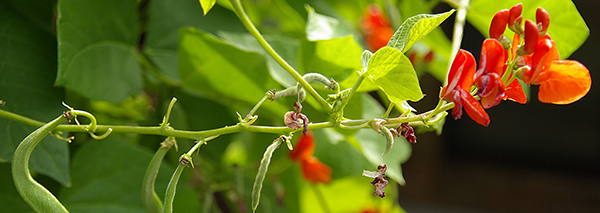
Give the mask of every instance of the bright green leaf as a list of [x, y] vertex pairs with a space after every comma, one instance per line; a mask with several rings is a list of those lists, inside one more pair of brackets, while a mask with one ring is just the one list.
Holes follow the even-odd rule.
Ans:
[[216, 0], [199, 0], [200, 3], [203, 10], [204, 15], [205, 15], [209, 12], [216, 2]]
[[[90, 141], [84, 144], [74, 155], [72, 168], [73, 174], [72, 186], [61, 191], [59, 198], [71, 212], [141, 212], [146, 212], [141, 199], [140, 193], [145, 170], [152, 157], [152, 153], [148, 150], [142, 149], [131, 143], [112, 138], [101, 141]], [[181, 184], [177, 189], [177, 195], [175, 201], [175, 212], [199, 212], [197, 195], [187, 185]], [[158, 195], [162, 195], [172, 172], [174, 167], [162, 163], [156, 183]], [[183, 179], [180, 183], [186, 183]]]
[[138, 40], [139, 27], [137, 1], [133, 0], [64, 0], [59, 2], [57, 27], [58, 41], [58, 75], [55, 83], [70, 89], [89, 98], [115, 102], [119, 102], [132, 95], [139, 93], [142, 88], [141, 70], [137, 62], [137, 55], [135, 50]]
[[338, 20], [332, 17], [327, 16], [317, 13], [312, 7], [308, 6], [306, 7], [308, 14], [308, 20], [306, 26], [306, 36], [309, 41], [326, 40], [330, 39], [344, 36], [352, 34], [352, 31], [346, 26]]
[[[63, 91], [52, 86], [56, 73], [56, 42], [54, 36], [40, 27], [28, 21], [5, 2], [1, 2], [0, 7], [0, 28], [5, 30], [0, 35], [0, 91], [0, 99], [6, 102], [2, 108], [9, 111], [44, 121], [48, 121], [61, 113], [60, 103], [63, 99]], [[33, 170], [51, 177], [64, 185], [70, 185], [69, 166], [69, 152], [67, 144], [52, 137], [47, 137], [33, 153], [30, 164]], [[0, 161], [10, 161], [17, 146], [24, 137], [36, 129], [21, 123], [0, 118]], [[47, 25], [51, 25], [48, 19]], [[37, 3], [28, 2], [33, 5]], [[45, 5], [50, 9], [50, 5]]]
[[[534, 0], [524, 1], [516, 0], [496, 1], [472, 0], [469, 6], [469, 11], [467, 14], [468, 21], [476, 27], [482, 34], [487, 35], [492, 17], [498, 11], [502, 9], [507, 9], [518, 3], [523, 3], [523, 18], [535, 20], [535, 12], [538, 7], [543, 7], [550, 13], [550, 24], [548, 32], [556, 43], [558, 49], [562, 58], [568, 57], [578, 48], [582, 45], [589, 35], [589, 30], [584, 20], [579, 13], [574, 3], [570, 0]], [[506, 36], [512, 36], [508, 29]]]
[[361, 69], [361, 57], [363, 49], [351, 34], [347, 36], [325, 40], [321, 40], [314, 42], [314, 49], [311, 53], [312, 56], [306, 64], [306, 68], [307, 72], [318, 72], [328, 77], [336, 79], [345, 79], [353, 73]]
[[[193, 29], [185, 29], [182, 34], [180, 50], [180, 74], [182, 78], [183, 87], [187, 90], [195, 94], [207, 97], [222, 103], [245, 106], [249, 106], [262, 98], [269, 89], [277, 88], [277, 84], [269, 78], [264, 76], [268, 76], [267, 66], [263, 56], [257, 53], [244, 51], [237, 48], [209, 34]], [[279, 114], [285, 113], [285, 108], [280, 104], [276, 102], [268, 102], [262, 106]]]
[[376, 52], [370, 59], [367, 71], [364, 75], [379, 87], [383, 91], [393, 103], [400, 105], [402, 101], [410, 100], [415, 102], [419, 100], [423, 97], [416, 74], [409, 59], [399, 50], [391, 47], [384, 47]]
[[439, 14], [422, 14], [411, 17], [405, 20], [402, 24], [396, 31], [388, 43], [388, 47], [389, 46], [397, 48], [403, 52], [407, 52], [414, 43], [422, 38], [430, 32], [436, 28], [454, 12], [453, 10], [447, 12]]

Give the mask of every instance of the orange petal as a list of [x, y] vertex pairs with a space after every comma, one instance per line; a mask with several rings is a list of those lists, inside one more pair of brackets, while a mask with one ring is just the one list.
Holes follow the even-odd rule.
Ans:
[[290, 157], [291, 159], [296, 161], [303, 158], [311, 156], [314, 152], [315, 147], [313, 135], [309, 132], [307, 132], [300, 137], [299, 141], [294, 148], [295, 149], [290, 152]]
[[496, 73], [501, 76], [502, 76], [504, 72], [504, 68], [506, 60], [506, 51], [503, 46], [498, 40], [494, 39], [487, 39], [483, 42], [481, 51], [478, 75], [481, 75], [487, 73]]
[[490, 122], [489, 116], [488, 115], [482, 107], [480, 103], [470, 94], [464, 90], [460, 90], [460, 96], [462, 103], [463, 106], [469, 117], [477, 123], [484, 126], [488, 126]]
[[310, 157], [302, 158], [301, 163], [302, 172], [305, 179], [313, 183], [326, 183], [330, 181], [331, 179], [331, 169], [326, 165], [321, 162], [316, 158], [312, 156], [308, 156]]
[[554, 60], [547, 71], [541, 73], [536, 80], [540, 85], [538, 96], [538, 98], [541, 102], [557, 104], [568, 104], [576, 101], [585, 96], [590, 89], [591, 85], [591, 78], [588, 69], [579, 62], [570, 60]]
[[515, 79], [505, 88], [505, 91], [506, 99], [522, 104], [528, 103], [527, 102], [527, 97], [521, 85], [518, 81], [519, 80]]

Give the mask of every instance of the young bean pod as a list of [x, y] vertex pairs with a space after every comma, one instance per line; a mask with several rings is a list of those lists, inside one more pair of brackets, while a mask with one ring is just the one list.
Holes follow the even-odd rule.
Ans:
[[30, 173], [29, 166], [29, 159], [36, 146], [57, 126], [67, 120], [64, 114], [61, 116], [44, 125], [29, 135], [19, 144], [14, 153], [12, 164], [12, 176], [17, 190], [23, 199], [37, 212], [69, 212], [52, 193], [43, 186], [33, 179]]

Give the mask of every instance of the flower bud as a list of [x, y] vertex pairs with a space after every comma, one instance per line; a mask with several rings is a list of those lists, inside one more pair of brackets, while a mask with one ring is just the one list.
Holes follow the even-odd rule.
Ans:
[[519, 3], [510, 8], [508, 22], [508, 27], [514, 32], [520, 34], [523, 32], [522, 25], [521, 27], [522, 19], [522, 11], [523, 7], [521, 3]]
[[548, 28], [550, 20], [549, 14], [548, 13], [544, 8], [538, 7], [536, 11], [536, 22], [538, 27], [541, 34], [545, 34]]
[[538, 34], [538, 29], [536, 25], [532, 21], [528, 20], [525, 23], [525, 40], [524, 44], [523, 51], [524, 54], [528, 54], [533, 53], [535, 49], [537, 44], [539, 35]]
[[509, 10], [505, 9], [497, 12], [492, 19], [491, 24], [489, 30], [489, 36], [492, 38], [499, 39], [503, 34], [505, 30], [508, 23], [509, 14]]

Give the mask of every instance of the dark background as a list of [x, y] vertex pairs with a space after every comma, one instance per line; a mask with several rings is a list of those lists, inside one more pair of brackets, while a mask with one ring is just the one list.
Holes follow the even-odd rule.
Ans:
[[[590, 38], [569, 58], [582, 62], [590, 70], [592, 78], [592, 90], [580, 101], [564, 106], [542, 104], [537, 99], [537, 87], [531, 90], [530, 104], [524, 105], [505, 101], [499, 106], [488, 111], [492, 120], [489, 128], [479, 126], [466, 117], [457, 121], [448, 118], [442, 137], [431, 134], [419, 135], [419, 143], [414, 145], [412, 157], [403, 167], [407, 185], [400, 187], [400, 204], [410, 212], [600, 212], [600, 116], [598, 83], [600, 79], [597, 70], [600, 66], [598, 32], [600, 1], [574, 1], [590, 29]], [[476, 29], [467, 24], [465, 31], [462, 48], [479, 52], [481, 43], [484, 39]], [[418, 105], [429, 106], [435, 104], [435, 97], [430, 97]], [[447, 20], [443, 28], [450, 36], [453, 20]], [[422, 88], [426, 94], [437, 94], [439, 87]], [[434, 79], [426, 77], [421, 85], [436, 85]], [[442, 6], [438, 10], [443, 11], [450, 9]]]

